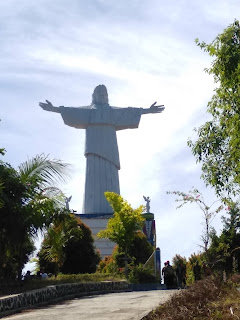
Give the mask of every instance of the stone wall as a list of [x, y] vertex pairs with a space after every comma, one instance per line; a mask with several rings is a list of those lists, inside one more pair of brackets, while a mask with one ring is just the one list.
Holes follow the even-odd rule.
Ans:
[[40, 289], [30, 291], [23, 293], [0, 298], [0, 317], [8, 315], [19, 311], [19, 310], [31, 308], [33, 306], [37, 306], [55, 302], [80, 296], [91, 294], [104, 293], [120, 291], [128, 291], [128, 283], [124, 281], [113, 282], [109, 281], [95, 283], [91, 282], [82, 283], [78, 283], [62, 284], [50, 286]]

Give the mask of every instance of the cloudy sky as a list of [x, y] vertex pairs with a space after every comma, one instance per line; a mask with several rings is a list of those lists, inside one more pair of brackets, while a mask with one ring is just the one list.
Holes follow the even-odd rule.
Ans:
[[[121, 161], [120, 180], [121, 195], [135, 207], [144, 204], [143, 195], [151, 197], [151, 210], [155, 215], [157, 226], [157, 244], [161, 249], [163, 261], [170, 260], [176, 253], [188, 257], [191, 253], [199, 251], [200, 237], [203, 229], [201, 211], [192, 204], [177, 210], [174, 196], [166, 195], [166, 191], [182, 190], [187, 192], [193, 186], [198, 188], [203, 194], [207, 203], [211, 204], [216, 198], [213, 191], [205, 186], [200, 179], [201, 171], [187, 145], [188, 136], [194, 138], [193, 128], [202, 124], [207, 120], [206, 107], [213, 93], [214, 85], [212, 78], [203, 71], [205, 67], [209, 67], [211, 60], [194, 42], [196, 38], [209, 43], [235, 19], [239, 10], [239, 0], [147, 0], [118, 1], [102, 0], [20, 0], [0, 1], [0, 82], [1, 90], [0, 127], [1, 147], [5, 147], [8, 153], [2, 158], [16, 168], [21, 162], [42, 153], [72, 164], [72, 175], [67, 184], [60, 186], [67, 196], [73, 196], [69, 207], [81, 213], [85, 171], [84, 145], [85, 131], [71, 128], [64, 125], [60, 115], [43, 111], [38, 105], [39, 101], [49, 100], [56, 106], [80, 106], [90, 104], [93, 90], [98, 84], [105, 84], [108, 89], [110, 105], [122, 107], [148, 107], [155, 101], [166, 106], [164, 113], [152, 115], [143, 115], [138, 129], [121, 131], [117, 134]], [[213, 223], [217, 230], [221, 229], [220, 214]]]

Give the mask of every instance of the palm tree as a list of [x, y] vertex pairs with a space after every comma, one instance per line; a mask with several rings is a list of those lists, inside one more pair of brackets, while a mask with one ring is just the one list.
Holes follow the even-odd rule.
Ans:
[[38, 253], [39, 257], [42, 256], [42, 258], [52, 265], [54, 269], [53, 271], [55, 275], [57, 275], [61, 266], [63, 265], [64, 259], [64, 248], [66, 240], [65, 234], [61, 224], [58, 227], [54, 226], [48, 229], [48, 231], [44, 238], [40, 252]]
[[26, 161], [19, 166], [18, 170], [22, 181], [26, 183], [33, 179], [42, 187], [49, 187], [54, 185], [59, 182], [65, 182], [66, 178], [70, 176], [68, 174], [65, 169], [70, 165], [63, 163], [59, 160], [54, 159], [52, 160], [43, 154], [41, 154], [30, 160]]
[[31, 224], [31, 234], [34, 235], [39, 229], [41, 230], [50, 225], [54, 217], [58, 215], [65, 206], [65, 197], [61, 190], [58, 187], [59, 183], [65, 182], [69, 177], [69, 165], [58, 160], [51, 160], [43, 154], [41, 154], [32, 159], [26, 161], [19, 166], [18, 171], [21, 182], [27, 187], [27, 196], [24, 200], [24, 205], [25, 205], [32, 209], [36, 209], [33, 216], [30, 211], [27, 218]]
[[42, 154], [21, 164], [17, 171], [10, 166], [0, 161], [0, 178], [3, 184], [0, 197], [2, 205], [0, 209], [0, 247], [5, 249], [1, 250], [0, 269], [4, 266], [9, 269], [13, 269], [11, 273], [13, 277], [16, 268], [20, 279], [22, 269], [29, 255], [34, 249], [32, 238], [37, 235], [38, 230], [43, 230], [47, 228], [59, 214], [66, 212], [64, 208], [64, 196], [58, 187], [59, 182], [65, 182], [69, 175], [67, 171], [68, 165], [58, 160], [51, 160], [46, 156]]
[[55, 222], [48, 230], [45, 236], [40, 250], [38, 254], [40, 260], [48, 263], [52, 265], [54, 274], [57, 275], [64, 262], [65, 258], [65, 254], [64, 250], [69, 240], [77, 238], [82, 237], [82, 232], [79, 228], [77, 223], [78, 221], [76, 217], [71, 214], [69, 214], [62, 217]]
[[57, 221], [50, 227], [45, 235], [40, 251], [38, 253], [39, 260], [38, 261], [40, 269], [45, 269], [46, 272], [54, 273], [55, 275], [60, 271], [67, 274], [74, 273], [72, 274], [83, 273], [92, 273], [96, 271], [96, 267], [100, 260], [100, 258], [94, 247], [94, 240], [92, 236], [91, 231], [79, 218], [76, 218], [74, 214], [69, 214]]

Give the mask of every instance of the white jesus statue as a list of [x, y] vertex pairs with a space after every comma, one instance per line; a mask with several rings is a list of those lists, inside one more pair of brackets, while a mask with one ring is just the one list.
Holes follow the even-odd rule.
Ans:
[[86, 167], [85, 190], [83, 206], [83, 214], [108, 214], [112, 213], [112, 209], [105, 198], [104, 192], [109, 191], [120, 194], [118, 171], [120, 168], [120, 164], [117, 140], [116, 131], [126, 129], [138, 128], [140, 120], [142, 114], [155, 113], [161, 113], [164, 109], [163, 105], [156, 106], [156, 102], [146, 109], [129, 107], [125, 108], [114, 107], [109, 105], [107, 89], [104, 85], [99, 85], [94, 90], [92, 97], [92, 102], [90, 106], [74, 107], [55, 107], [47, 99], [45, 103], [38, 103], [44, 110], [53, 112], [60, 113], [66, 125], [79, 129], [86, 129], [86, 140], [85, 147]]

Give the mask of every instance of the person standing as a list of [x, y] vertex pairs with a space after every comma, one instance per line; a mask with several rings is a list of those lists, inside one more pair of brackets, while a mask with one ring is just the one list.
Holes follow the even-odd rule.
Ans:
[[182, 263], [178, 265], [176, 269], [176, 274], [177, 278], [178, 288], [179, 289], [185, 288], [186, 284], [186, 265], [183, 263]]
[[167, 264], [167, 262], [164, 262], [164, 267], [162, 269], [162, 275], [164, 282], [165, 286], [166, 285], [166, 281], [165, 272]]
[[195, 281], [201, 280], [201, 265], [200, 267], [198, 260], [193, 268], [193, 271], [195, 279]]
[[31, 274], [32, 273], [28, 270], [25, 275], [24, 278], [24, 280], [30, 280], [32, 278]]
[[165, 261], [164, 274], [164, 283], [166, 284], [166, 288], [169, 289], [171, 289], [175, 287], [175, 273], [173, 267], [171, 266], [169, 261], [167, 261], [166, 263]]
[[48, 274], [43, 270], [41, 274], [41, 278], [43, 279], [47, 279], [48, 278]]

